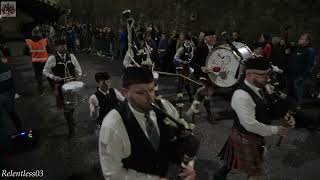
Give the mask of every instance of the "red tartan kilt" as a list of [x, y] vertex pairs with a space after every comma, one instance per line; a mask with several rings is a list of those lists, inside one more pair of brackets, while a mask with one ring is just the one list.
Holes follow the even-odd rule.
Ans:
[[219, 157], [226, 162], [230, 169], [237, 169], [251, 176], [259, 176], [263, 174], [263, 160], [264, 138], [254, 135], [250, 135], [242, 133], [235, 129], [232, 129], [229, 135], [228, 139], [226, 143], [219, 154]]

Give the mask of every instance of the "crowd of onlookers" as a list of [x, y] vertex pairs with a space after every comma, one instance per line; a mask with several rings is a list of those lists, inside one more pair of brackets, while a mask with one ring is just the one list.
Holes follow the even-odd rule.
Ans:
[[[69, 52], [80, 53], [101, 56], [110, 59], [123, 59], [126, 53], [128, 46], [127, 29], [126, 24], [118, 28], [102, 25], [82, 24], [78, 22], [69, 22], [65, 24], [59, 24], [55, 23], [38, 25], [36, 28], [40, 29], [43, 36], [48, 38], [49, 46], [54, 44], [56, 38], [65, 38]], [[293, 68], [296, 70], [303, 71], [305, 76], [314, 83], [308, 83], [312, 84], [312, 88], [308, 88], [310, 96], [319, 97], [319, 73], [318, 52], [312, 45], [312, 40], [311, 33], [307, 36], [309, 43], [306, 45], [314, 50], [312, 57], [305, 61], [306, 66], [297, 66], [290, 66], [295, 53], [300, 45], [298, 41], [299, 37], [296, 37], [297, 41], [291, 42], [288, 41], [288, 33], [285, 33], [280, 36], [274, 37], [267, 33], [262, 33], [257, 35], [257, 39], [251, 41], [243, 39], [239, 30], [234, 30], [232, 33], [225, 35], [225, 32], [219, 33], [216, 30], [212, 39], [213, 47], [216, 48], [223, 44], [226, 44], [226, 37], [232, 41], [240, 42], [247, 45], [255, 54], [259, 54], [270, 59], [270, 61], [284, 71], [286, 78], [283, 78], [284, 84]], [[156, 26], [152, 24], [146, 24], [142, 25], [138, 24], [134, 26], [134, 36], [135, 40], [142, 40], [146, 42], [151, 50], [150, 56], [155, 65], [155, 69], [168, 72], [175, 72], [175, 66], [173, 62], [174, 57], [179, 47], [183, 46], [184, 41], [186, 36], [191, 37], [191, 43], [195, 51], [191, 66], [197, 63], [197, 48], [206, 42], [206, 31], [201, 31], [197, 34], [192, 32], [179, 32], [175, 30], [161, 30]], [[301, 67], [305, 67], [305, 70], [300, 70]], [[283, 84], [283, 89], [287, 86]]]

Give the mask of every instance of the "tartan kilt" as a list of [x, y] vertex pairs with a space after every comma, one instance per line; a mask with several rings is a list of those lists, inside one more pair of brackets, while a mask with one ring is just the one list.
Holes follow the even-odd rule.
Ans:
[[240, 171], [245, 173], [250, 176], [259, 176], [263, 175], [263, 153], [264, 147], [265, 141], [264, 143], [264, 138], [253, 134], [246, 134], [241, 132], [236, 129], [232, 128], [227, 141], [218, 156], [225, 161], [227, 166], [231, 169], [236, 169]]

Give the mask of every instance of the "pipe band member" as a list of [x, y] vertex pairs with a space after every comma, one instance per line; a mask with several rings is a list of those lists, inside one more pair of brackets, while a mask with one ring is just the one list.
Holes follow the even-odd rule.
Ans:
[[[176, 70], [178, 74], [181, 74], [187, 77], [191, 76], [190, 75], [190, 67], [189, 65], [193, 58], [194, 54], [194, 50], [191, 44], [191, 38], [190, 36], [186, 36], [185, 39], [183, 46], [178, 49], [174, 57], [174, 63], [176, 66]], [[190, 86], [189, 82], [184, 79], [185, 78], [179, 77], [178, 76], [178, 80], [177, 93], [182, 93], [182, 91], [183, 85], [188, 94], [190, 102], [192, 102], [193, 98], [191, 93]]]
[[95, 74], [95, 80], [97, 84], [97, 88], [96, 92], [92, 95], [91, 95], [89, 99], [90, 117], [96, 120], [97, 126], [100, 127], [103, 119], [106, 115], [109, 112], [113, 109], [119, 106], [119, 103], [125, 99], [122, 95], [117, 89], [113, 88], [111, 88], [111, 80], [110, 75], [106, 72], [99, 72]]
[[67, 52], [66, 41], [59, 39], [55, 42], [57, 52], [53, 55], [49, 56], [48, 60], [45, 65], [43, 70], [43, 74], [48, 77], [54, 81], [54, 93], [56, 97], [57, 106], [59, 109], [63, 107], [64, 112], [64, 116], [68, 124], [69, 133], [69, 137], [73, 137], [75, 133], [74, 130], [74, 118], [73, 120], [74, 106], [66, 104], [63, 100], [63, 96], [61, 87], [65, 83], [71, 79], [69, 78], [73, 78], [73, 80], [81, 79], [82, 75], [82, 70], [80, 65], [77, 59], [74, 55]]
[[[105, 179], [156, 180], [166, 180], [169, 162], [174, 160], [175, 156], [172, 141], [170, 141], [172, 137], [170, 129], [163, 121], [164, 117], [154, 111], [151, 103], [155, 102], [154, 79], [151, 70], [137, 67], [129, 67], [124, 70], [122, 77], [123, 88], [122, 91], [126, 99], [119, 107], [109, 112], [104, 119], [100, 130], [99, 141], [99, 152], [101, 168]], [[180, 175], [184, 179], [195, 179], [195, 170], [188, 164]], [[170, 104], [164, 103], [164, 106], [170, 106]]]
[[[244, 82], [237, 87], [233, 94], [231, 102], [231, 106], [237, 115], [227, 141], [219, 154], [222, 160], [224, 160], [226, 164], [215, 174], [215, 179], [225, 179], [228, 172], [232, 169], [237, 169], [242, 172], [247, 174], [249, 179], [262, 179], [264, 173], [263, 168], [263, 157], [265, 142], [264, 137], [274, 135], [284, 135], [288, 133], [288, 128], [283, 126], [276, 126], [270, 125], [273, 118], [273, 110], [267, 94], [265, 91], [265, 86], [269, 77], [270, 71], [270, 63], [265, 57], [259, 57], [255, 59], [248, 59], [246, 63], [246, 73]], [[291, 121], [294, 121], [291, 116]]]

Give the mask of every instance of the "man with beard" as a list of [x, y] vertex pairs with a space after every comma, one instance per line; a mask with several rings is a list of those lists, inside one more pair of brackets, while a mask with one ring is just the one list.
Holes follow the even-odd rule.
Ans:
[[[113, 180], [117, 179], [144, 180], [167, 180], [168, 163], [173, 155], [173, 145], [171, 140], [170, 131], [164, 122], [164, 117], [154, 110], [151, 104], [155, 102], [154, 78], [150, 69], [135, 67], [129, 67], [124, 70], [122, 77], [123, 88], [122, 91], [126, 99], [118, 108], [110, 111], [104, 119], [100, 130], [99, 141], [99, 152], [101, 168], [105, 179]], [[179, 175], [182, 179], [195, 180], [195, 170], [188, 164]], [[165, 106], [173, 106], [167, 102], [162, 104]]]
[[265, 89], [270, 72], [270, 65], [267, 59], [263, 57], [260, 57], [255, 59], [248, 59], [246, 63], [246, 73], [244, 82], [238, 86], [238, 88], [234, 93], [232, 97], [231, 104], [232, 109], [236, 112], [237, 115], [227, 141], [219, 155], [226, 163], [215, 175], [215, 179], [220, 180], [225, 179], [228, 172], [232, 169], [236, 169], [247, 174], [249, 180], [258, 180], [263, 179], [263, 157], [265, 145], [264, 137], [274, 135], [286, 135], [288, 131], [288, 127], [294, 127], [296, 121], [288, 112], [283, 119], [284, 126], [272, 126], [271, 123], [273, 113], [275, 112], [271, 105], [267, 95]]
[[51, 55], [45, 65], [43, 70], [43, 74], [54, 81], [54, 93], [56, 97], [57, 105], [58, 109], [63, 108], [64, 110], [64, 116], [68, 124], [69, 134], [69, 139], [75, 135], [73, 114], [74, 112], [74, 106], [63, 103], [62, 85], [72, 78], [72, 80], [81, 79], [82, 75], [82, 70], [79, 63], [77, 59], [74, 55], [67, 52], [67, 48], [65, 40], [59, 39], [55, 42], [56, 46], [56, 51], [55, 55]]

